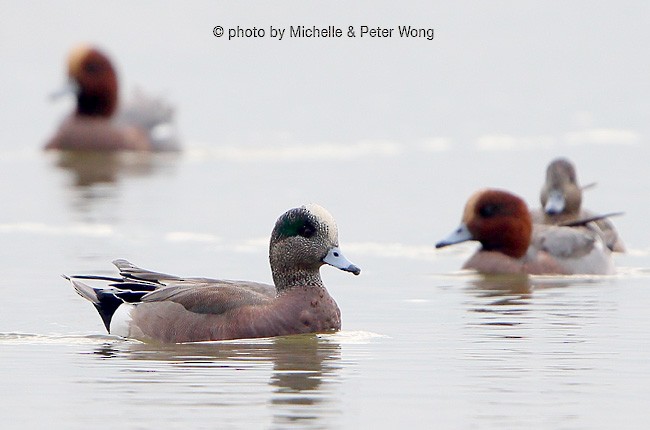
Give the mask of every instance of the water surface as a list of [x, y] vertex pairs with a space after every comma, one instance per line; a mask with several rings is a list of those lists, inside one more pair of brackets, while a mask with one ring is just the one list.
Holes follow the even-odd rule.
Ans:
[[[152, 428], [215, 428], [397, 428], [550, 428], [585, 429], [618, 427], [643, 428], [649, 416], [645, 407], [650, 394], [650, 319], [645, 307], [650, 300], [647, 235], [636, 207], [621, 203], [634, 200], [634, 190], [619, 188], [620, 176], [597, 174], [606, 157], [581, 158], [579, 173], [602, 182], [585, 197], [595, 210], [626, 210], [628, 214], [615, 220], [630, 252], [616, 257], [618, 274], [606, 277], [482, 277], [457, 270], [475, 247], [472, 243], [435, 251], [433, 244], [457, 225], [465, 199], [478, 184], [507, 186], [534, 204], [550, 152], [539, 150], [515, 154], [530, 174], [504, 174], [513, 154], [484, 152], [478, 160], [461, 153], [431, 152], [398, 143], [392, 149], [367, 147], [347, 158], [321, 148], [274, 149], [266, 146], [213, 150], [197, 146], [177, 155], [112, 157], [102, 160], [65, 158], [40, 152], [4, 153], [0, 158], [3, 194], [10, 203], [0, 216], [4, 299], [0, 316], [0, 355], [4, 392], [1, 421], [36, 429], [53, 423], [66, 428]], [[268, 236], [277, 217], [288, 208], [312, 201], [325, 205], [338, 220], [342, 250], [364, 270], [359, 278], [324, 266], [323, 279], [343, 311], [343, 331], [333, 334], [179, 345], [149, 345], [108, 336], [95, 310], [58, 275], [65, 273], [116, 273], [109, 261], [124, 257], [143, 267], [183, 275], [271, 281], [267, 260]], [[636, 168], [639, 148], [619, 152], [630, 168]]]

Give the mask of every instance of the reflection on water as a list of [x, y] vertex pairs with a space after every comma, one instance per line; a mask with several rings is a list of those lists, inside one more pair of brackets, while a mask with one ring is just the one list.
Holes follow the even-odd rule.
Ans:
[[613, 278], [605, 276], [533, 276], [514, 274], [492, 274], [488, 275], [478, 275], [474, 278], [468, 281], [468, 290], [477, 297], [496, 299], [490, 304], [497, 305], [508, 304], [517, 301], [530, 299], [534, 292], [543, 290], [569, 287], [577, 283], [588, 284], [592, 284]]
[[122, 183], [125, 179], [140, 178], [173, 173], [180, 157], [179, 153], [171, 152], [165, 153], [107, 152], [93, 151], [59, 151], [55, 153], [48, 153], [52, 166], [65, 171], [70, 174], [70, 181], [66, 188], [70, 206], [73, 213], [81, 215], [84, 222], [114, 223], [120, 218], [115, 206], [124, 199], [123, 188], [115, 185]]
[[[106, 343], [88, 353], [102, 360], [101, 366], [107, 366], [104, 360], [119, 361], [119, 365], [124, 371], [116, 374], [125, 391], [131, 389], [134, 382], [145, 382], [153, 384], [171, 382], [169, 374], [179, 374], [183, 377], [173, 382], [179, 386], [169, 391], [185, 399], [165, 399], [173, 404], [179, 401], [186, 406], [192, 399], [205, 403], [206, 392], [210, 392], [212, 399], [208, 404], [235, 407], [250, 403], [263, 402], [271, 409], [274, 423], [279, 426], [289, 423], [321, 427], [325, 426], [321, 419], [331, 420], [339, 409], [334, 391], [339, 375], [340, 345], [332, 335], [313, 335], [309, 334], [254, 340], [163, 345], [156, 345], [121, 341]], [[261, 388], [264, 384], [272, 390], [269, 397]], [[267, 379], [265, 384], [260, 378]]]
[[[464, 327], [464, 336], [472, 345], [463, 353], [463, 366], [473, 382], [480, 381], [470, 388], [476, 395], [489, 399], [488, 407], [478, 408], [471, 413], [472, 419], [492, 428], [561, 428], [560, 422], [577, 424], [565, 428], [594, 428], [591, 414], [599, 415], [597, 411], [584, 412], [590, 409], [587, 402], [583, 408], [581, 402], [600, 390], [609, 390], [610, 381], [604, 382], [603, 376], [610, 372], [610, 363], [614, 355], [609, 348], [603, 348], [612, 311], [616, 311], [609, 296], [600, 292], [612, 287], [613, 277], [584, 278], [580, 277], [482, 277], [466, 282], [468, 321]], [[547, 418], [541, 420], [534, 414], [537, 409], [544, 409]], [[578, 425], [576, 410], [581, 410], [581, 421], [592, 425]], [[510, 411], [527, 411], [532, 413], [515, 413]]]
[[[483, 327], [482, 332], [483, 336], [504, 336], [512, 338], [525, 338], [531, 334], [526, 330], [540, 323], [544, 324], [552, 321], [555, 327], [570, 326], [574, 325], [574, 319], [585, 316], [585, 309], [596, 305], [592, 302], [583, 302], [561, 293], [565, 289], [568, 294], [574, 292], [568, 287], [576, 287], [576, 284], [593, 284], [611, 279], [610, 277], [548, 276], [506, 275], [480, 275], [467, 282], [467, 291], [472, 295], [467, 304], [468, 311], [476, 313], [478, 317], [472, 324], [477, 327]], [[499, 331], [498, 327], [506, 327], [517, 328], [507, 332]], [[495, 327], [494, 331], [487, 328]], [[559, 293], [553, 294], [554, 289]]]
[[526, 275], [498, 274], [492, 275], [480, 275], [476, 279], [472, 279], [469, 283], [469, 289], [475, 294], [480, 297], [493, 297], [498, 300], [493, 304], [502, 304], [501, 297], [505, 300], [515, 297], [522, 299], [527, 298], [531, 295], [534, 287], [530, 277]]
[[61, 151], [55, 155], [55, 163], [57, 167], [70, 171], [73, 175], [73, 182], [75, 186], [86, 187], [96, 184], [117, 182], [121, 177], [133, 177], [150, 175], [168, 164], [169, 160], [175, 159], [178, 155], [174, 153], [166, 154], [137, 153], [129, 152], [73, 151]]

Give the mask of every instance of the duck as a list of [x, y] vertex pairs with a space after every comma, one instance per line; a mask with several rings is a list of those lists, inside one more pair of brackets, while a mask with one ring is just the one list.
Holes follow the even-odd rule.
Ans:
[[[542, 187], [540, 194], [541, 208], [531, 211], [534, 223], [550, 225], [559, 225], [569, 223], [577, 220], [590, 218], [596, 216], [594, 212], [582, 208], [582, 192], [586, 187], [581, 187], [578, 182], [575, 165], [568, 158], [560, 157], [551, 161], [547, 167], [545, 182]], [[610, 249], [615, 252], [625, 252], [626, 248], [616, 229], [611, 221], [606, 216], [594, 221], [592, 226], [603, 238]]]
[[269, 248], [269, 258], [274, 285], [249, 281], [223, 280], [204, 278], [185, 278], [142, 269], [121, 258], [113, 262], [120, 272], [120, 277], [88, 275], [66, 276], [77, 293], [95, 306], [109, 334], [146, 342], [175, 343], [268, 337], [308, 333], [338, 331], [341, 327], [341, 313], [337, 304], [328, 292], [320, 276], [320, 266], [329, 265], [358, 276], [361, 270], [344, 256], [339, 247], [337, 226], [330, 212], [316, 204], [310, 204], [289, 210], [279, 217], [272, 231]]
[[460, 226], [447, 237], [436, 244], [436, 249], [466, 241], [474, 240], [480, 242], [481, 246], [464, 264], [463, 269], [473, 270], [486, 274], [568, 275], [582, 274], [603, 275], [613, 274], [615, 270], [610, 251], [599, 234], [590, 227], [589, 223], [564, 226], [533, 224], [529, 209], [521, 197], [501, 189], [487, 188], [475, 192], [467, 201]]
[[68, 56], [67, 65], [68, 84], [53, 95], [53, 99], [73, 92], [76, 98], [76, 109], [64, 119], [54, 134], [46, 143], [45, 150], [78, 150], [113, 151], [126, 150], [144, 152], [178, 150], [178, 141], [173, 123], [173, 108], [164, 101], [150, 97], [140, 90], [136, 90], [131, 101], [120, 106], [119, 101], [119, 83], [115, 67], [108, 56], [98, 47], [88, 44], [82, 44], [73, 48]]

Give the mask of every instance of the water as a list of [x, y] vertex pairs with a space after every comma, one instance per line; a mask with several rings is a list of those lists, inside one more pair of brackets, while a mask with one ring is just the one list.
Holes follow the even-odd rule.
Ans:
[[[573, 429], [648, 428], [650, 392], [650, 231], [647, 227], [650, 147], [648, 2], [626, 2], [625, 7], [589, 2], [407, 2], [252, 2], [132, 3], [51, 2], [33, 7], [24, 2], [3, 2], [0, 42], [0, 197], [0, 292], [0, 428], [235, 428], [310, 428]], [[325, 206], [338, 221], [342, 251], [363, 270], [359, 278], [326, 266], [322, 270], [323, 280], [341, 308], [343, 330], [337, 334], [168, 346], [142, 344], [107, 336], [97, 313], [60, 274], [116, 274], [109, 261], [123, 257], [144, 268], [175, 274], [271, 282], [267, 253], [269, 235], [277, 217], [289, 208], [311, 202]], [[629, 252], [616, 256], [617, 274], [609, 277], [483, 278], [457, 271], [476, 246], [468, 243], [435, 251], [434, 244], [457, 226], [467, 197], [482, 186], [510, 189], [535, 207], [548, 161], [564, 155], [575, 161], [581, 183], [598, 182], [585, 193], [585, 207], [597, 212], [626, 212], [614, 220]], [[173, 102], [185, 151], [176, 155], [60, 158], [39, 150], [71, 106], [71, 100], [49, 103], [46, 96], [64, 83], [63, 59], [72, 46], [85, 41], [100, 44], [115, 60], [125, 97], [137, 87]], [[216, 40], [211, 31], [216, 26], [412, 26], [435, 28], [435, 40], [363, 39]]]
[[[612, 428], [643, 428], [649, 416], [645, 405], [650, 394], [650, 322], [645, 305], [650, 299], [650, 266], [642, 217], [623, 203], [610, 209], [629, 211], [615, 221], [629, 248], [628, 254], [617, 256], [618, 275], [607, 277], [486, 278], [457, 271], [475, 244], [435, 251], [433, 243], [457, 225], [464, 199], [479, 182], [512, 188], [533, 204], [551, 151], [496, 152], [473, 158], [460, 151], [434, 153], [398, 143], [392, 152], [378, 147], [346, 159], [308, 146], [296, 152], [264, 146], [245, 149], [225, 146], [218, 151], [198, 146], [176, 155], [111, 157], [96, 168], [81, 174], [74, 161], [38, 151], [6, 152], [0, 158], [3, 194], [10, 203], [0, 218], [4, 298], [0, 320], [0, 360], [4, 393], [0, 416], [6, 426], [37, 429], [55, 422], [59, 427], [192, 428], [341, 428], [410, 426], [416, 428]], [[146, 268], [179, 274], [271, 281], [266, 257], [268, 236], [277, 216], [290, 207], [312, 201], [325, 205], [338, 220], [342, 250], [363, 269], [360, 278], [326, 267], [322, 271], [325, 283], [343, 311], [343, 330], [336, 334], [181, 345], [148, 345], [107, 336], [93, 307], [75, 294], [59, 273], [115, 273], [109, 261], [124, 257]], [[634, 201], [636, 190], [622, 187], [620, 173], [594, 175], [607, 160], [596, 151], [577, 164], [585, 183], [598, 178], [601, 183], [585, 197], [594, 209], [609, 209], [603, 200]], [[621, 162], [635, 170], [640, 147], [618, 150]], [[531, 174], [504, 174], [515, 155]], [[392, 171], [399, 181], [377, 173]], [[450, 194], [448, 177], [457, 183]]]

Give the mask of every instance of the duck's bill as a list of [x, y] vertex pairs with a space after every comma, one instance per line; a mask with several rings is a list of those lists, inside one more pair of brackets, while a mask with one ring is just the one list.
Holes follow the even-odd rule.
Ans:
[[548, 198], [544, 210], [548, 215], [554, 215], [562, 213], [565, 207], [565, 200], [562, 191], [554, 190], [549, 193]]
[[327, 264], [345, 271], [351, 272], [355, 275], [360, 275], [361, 269], [349, 261], [342, 253], [338, 247], [335, 247], [330, 249], [326, 256], [324, 257], [322, 261]]
[[461, 223], [459, 227], [450, 235], [446, 238], [436, 244], [436, 248], [441, 248], [446, 246], [455, 244], [470, 240], [473, 240], [473, 236], [468, 229], [466, 223]]
[[54, 91], [50, 95], [50, 100], [56, 100], [64, 96], [72, 94], [77, 94], [79, 91], [79, 86], [76, 82], [72, 80], [68, 80], [62, 87]]

